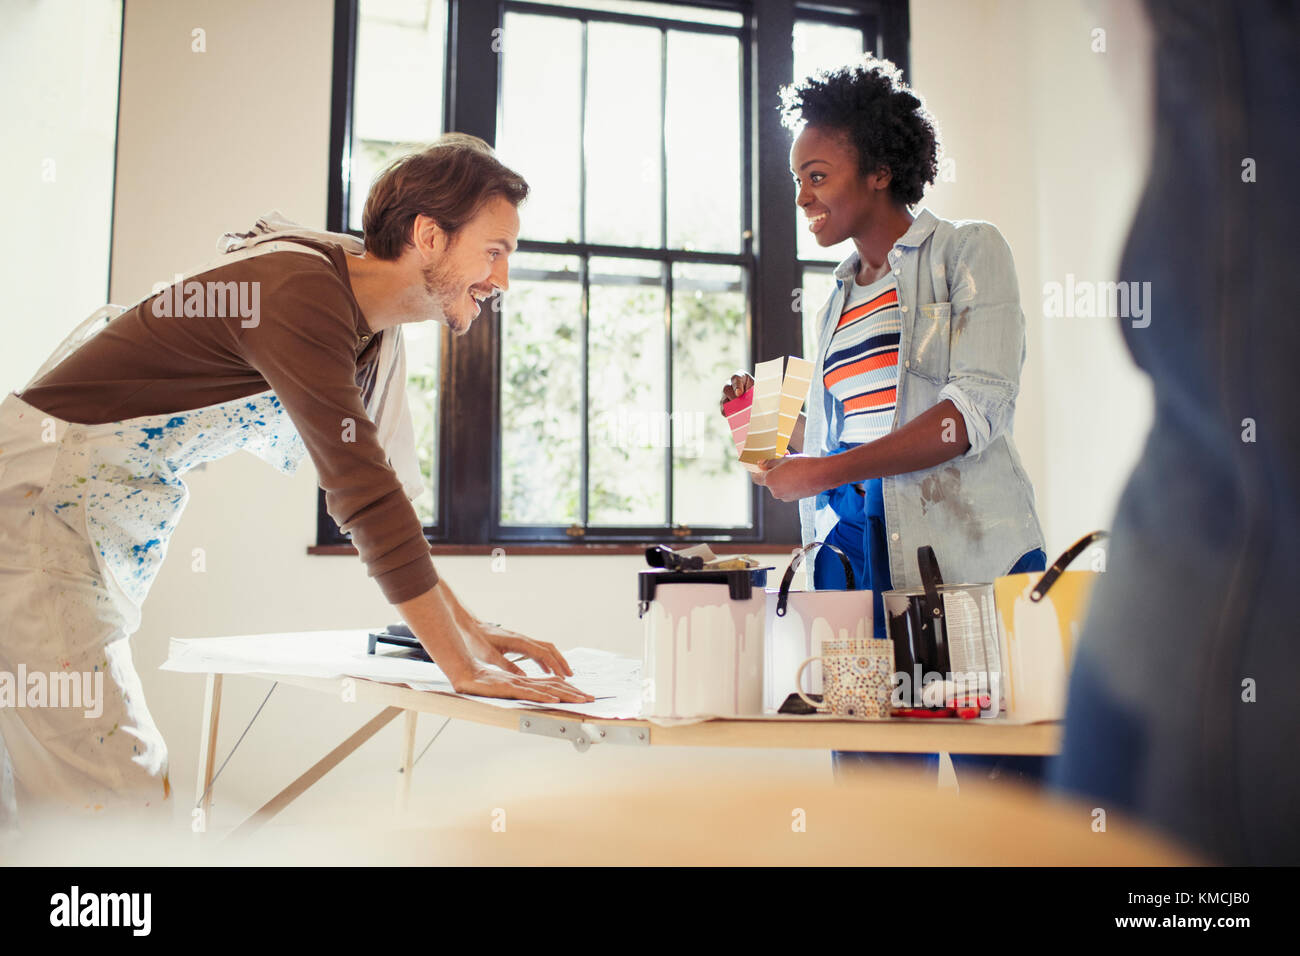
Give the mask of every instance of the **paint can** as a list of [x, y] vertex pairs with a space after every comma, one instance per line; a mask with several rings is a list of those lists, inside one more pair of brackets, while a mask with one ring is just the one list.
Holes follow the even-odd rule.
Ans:
[[639, 612], [644, 624], [645, 642], [642, 676], [642, 716], [672, 718], [724, 716], [757, 716], [762, 714], [764, 595], [760, 585], [754, 585], [755, 571], [674, 571], [658, 569], [638, 573]]
[[[790, 695], [796, 693], [796, 671], [804, 660], [822, 655], [822, 643], [832, 640], [867, 640], [873, 636], [872, 591], [857, 589], [851, 565], [846, 555], [833, 545], [815, 541], [795, 552], [778, 588], [766, 590], [764, 653], [765, 660], [763, 705], [766, 712], [775, 713]], [[794, 575], [807, 556], [815, 549], [824, 546], [837, 553], [843, 565], [848, 590], [790, 591]], [[804, 680], [806, 693], [820, 694], [824, 691], [822, 661], [810, 663]]]
[[993, 704], [980, 716], [996, 716], [1000, 708], [1002, 673], [997, 622], [992, 583], [945, 584], [931, 546], [918, 547], [918, 565], [923, 585], [918, 588], [892, 590], [881, 593], [888, 633], [895, 646], [896, 687], [895, 701], [906, 707], [938, 706], [943, 702], [923, 693], [925, 686], [945, 682], [958, 693], [989, 693]]

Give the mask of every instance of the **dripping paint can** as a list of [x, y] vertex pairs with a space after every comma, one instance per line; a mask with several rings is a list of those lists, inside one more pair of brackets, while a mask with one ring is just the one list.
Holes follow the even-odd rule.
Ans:
[[[766, 590], [765, 664], [764, 673], [764, 709], [776, 713], [789, 696], [797, 691], [795, 677], [802, 661], [821, 656], [823, 642], [834, 640], [867, 640], [873, 636], [872, 591], [857, 590], [852, 568], [846, 555], [833, 545], [815, 541], [795, 552], [778, 588]], [[842, 561], [847, 590], [790, 591], [794, 575], [809, 553], [823, 545], [834, 552]], [[822, 662], [818, 660], [808, 666], [804, 687], [809, 694], [823, 693]]]
[[763, 641], [765, 598], [761, 585], [755, 585], [753, 571], [679, 571], [647, 570], [638, 573], [639, 610], [644, 626], [645, 643], [642, 676], [642, 715], [652, 717], [758, 716], [763, 713]]

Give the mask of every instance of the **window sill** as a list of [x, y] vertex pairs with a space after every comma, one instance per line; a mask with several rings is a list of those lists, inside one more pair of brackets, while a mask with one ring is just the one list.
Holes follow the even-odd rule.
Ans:
[[[513, 542], [502, 542], [488, 545], [431, 544], [429, 552], [433, 555], [491, 555], [497, 548], [516, 556], [580, 556], [603, 555], [643, 555], [649, 545], [581, 543], [567, 544], [532, 544]], [[754, 544], [720, 542], [709, 544], [718, 553], [757, 554], [788, 554], [800, 547], [800, 543], [780, 544]], [[308, 555], [358, 555], [355, 547], [349, 544], [308, 546]]]

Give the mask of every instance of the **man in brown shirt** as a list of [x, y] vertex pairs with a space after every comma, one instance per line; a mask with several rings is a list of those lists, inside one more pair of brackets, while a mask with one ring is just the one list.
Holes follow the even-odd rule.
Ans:
[[[372, 576], [459, 693], [547, 702], [573, 702], [593, 699], [561, 679], [573, 673], [556, 647], [480, 621], [467, 612], [435, 570], [421, 524], [367, 414], [359, 381], [376, 355], [380, 332], [403, 323], [436, 320], [463, 335], [478, 314], [482, 300], [508, 285], [508, 256], [515, 250], [519, 226], [517, 207], [529, 190], [523, 179], [499, 163], [483, 140], [451, 133], [429, 149], [397, 160], [373, 185], [364, 212], [365, 252], [355, 257], [333, 243], [293, 240], [325, 253], [323, 257], [292, 250], [259, 255], [201, 274], [203, 287], [229, 293], [217, 315], [205, 314], [214, 299], [196, 302], [181, 285], [157, 293], [121, 315], [18, 395], [25, 403], [69, 422], [95, 424], [200, 408], [272, 389], [291, 419], [317, 469], [329, 513], [353, 541]], [[537, 661], [550, 677], [529, 678], [503, 654], [518, 651]]]

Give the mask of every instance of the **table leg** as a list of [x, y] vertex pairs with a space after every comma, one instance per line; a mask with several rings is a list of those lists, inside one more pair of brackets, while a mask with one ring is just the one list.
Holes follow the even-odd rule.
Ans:
[[257, 830], [344, 759], [400, 714], [404, 708], [391, 706], [384, 709], [350, 737], [305, 772], [232, 832], [231, 837], [238, 838], [248, 836]]
[[203, 713], [200, 731], [198, 774], [196, 789], [196, 808], [199, 812], [197, 832], [206, 832], [210, 824], [210, 815], [212, 799], [212, 787], [216, 753], [223, 674], [207, 674]]
[[413, 766], [414, 750], [418, 719], [418, 712], [413, 710], [405, 710], [405, 717], [402, 756], [397, 791], [396, 808], [398, 815], [406, 813], [409, 803]]

